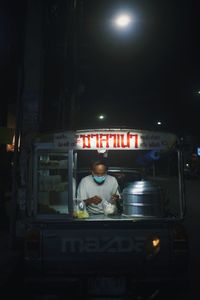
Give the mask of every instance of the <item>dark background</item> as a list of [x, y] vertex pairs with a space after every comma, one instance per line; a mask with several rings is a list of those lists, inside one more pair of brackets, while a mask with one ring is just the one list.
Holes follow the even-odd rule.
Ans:
[[[76, 121], [79, 128], [85, 127], [128, 126], [132, 128], [161, 129], [175, 132], [179, 134], [199, 136], [199, 128], [200, 96], [197, 92], [200, 88], [200, 34], [199, 2], [195, 0], [137, 0], [133, 1], [103, 0], [83, 0], [78, 12], [79, 19], [78, 26], [77, 57], [77, 80], [80, 87], [80, 93], [76, 108], [78, 117]], [[41, 31], [43, 47], [42, 55], [43, 63], [43, 80], [42, 84], [43, 96], [40, 105], [40, 131], [60, 129], [62, 127], [59, 122], [62, 109], [60, 102], [61, 95], [64, 93], [65, 108], [64, 113], [68, 114], [69, 104], [69, 96], [73, 86], [72, 41], [71, 42], [72, 30], [69, 0], [31, 0], [42, 3], [43, 19], [41, 26]], [[15, 113], [20, 110], [19, 103], [19, 70], [23, 69], [25, 38], [30, 34], [27, 30], [27, 3], [32, 2], [25, 0], [1, 0], [0, 8], [0, 126], [6, 126], [8, 113], [13, 104]], [[200, 246], [197, 237], [199, 233], [198, 197], [199, 191], [198, 181], [189, 181], [187, 225], [188, 225], [192, 253], [190, 267], [197, 292], [199, 285], [199, 252]], [[3, 198], [6, 190], [11, 191], [11, 185], [10, 158], [6, 159], [5, 148], [4, 144], [0, 162], [1, 192], [0, 199], [1, 227], [5, 217]], [[122, 7], [132, 11], [136, 18], [132, 29], [124, 34], [111, 29], [109, 20]], [[100, 122], [97, 117], [101, 113], [106, 115], [105, 121]], [[34, 61], [35, 54], [34, 49], [30, 49], [30, 55]], [[36, 17], [32, 22], [33, 27], [39, 22]], [[162, 127], [155, 125], [158, 120], [162, 121]], [[33, 72], [30, 67], [29, 73]]]
[[[162, 121], [162, 129], [188, 134], [198, 135], [198, 122], [200, 107], [200, 96], [197, 91], [200, 87], [199, 78], [200, 62], [199, 47], [200, 20], [198, 15], [200, 6], [197, 1], [191, 0], [181, 1], [177, 0], [133, 1], [118, 1], [87, 0], [81, 1], [81, 7], [79, 12], [77, 57], [78, 69], [78, 82], [83, 89], [76, 108], [79, 113], [78, 126], [130, 126], [134, 128], [156, 128], [158, 120]], [[66, 38], [72, 32], [70, 21], [69, 1], [43, 1], [44, 19], [43, 23], [44, 49], [44, 74], [52, 74], [44, 77], [44, 96], [42, 112], [46, 129], [54, 129], [51, 122], [52, 114], [57, 109], [57, 102], [60, 93], [59, 89], [66, 85], [66, 89], [70, 91], [72, 69], [71, 60], [65, 57], [70, 54], [71, 43], [68, 43], [65, 52]], [[27, 0], [15, 1], [9, 0], [0, 2], [0, 68], [1, 126], [6, 123], [8, 104], [17, 103], [17, 83], [19, 66], [23, 64], [24, 34], [26, 27]], [[133, 28], [124, 34], [119, 32], [110, 26], [110, 20], [121, 8], [132, 11], [135, 17]], [[97, 118], [99, 113], [106, 114], [106, 119], [101, 123]]]

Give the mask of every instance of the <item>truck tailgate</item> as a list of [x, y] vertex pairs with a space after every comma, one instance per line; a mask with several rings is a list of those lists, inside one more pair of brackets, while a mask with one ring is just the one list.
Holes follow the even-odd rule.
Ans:
[[[44, 271], [56, 273], [86, 273], [90, 274], [95, 273], [113, 273], [120, 270], [121, 273], [129, 273], [138, 274], [138, 272], [144, 272], [160, 270], [165, 270], [170, 263], [171, 247], [171, 240], [169, 231], [167, 227], [160, 229], [156, 228], [130, 229], [113, 229], [109, 228], [77, 229], [44, 229], [42, 236], [42, 258]], [[156, 240], [160, 244], [153, 245]]]

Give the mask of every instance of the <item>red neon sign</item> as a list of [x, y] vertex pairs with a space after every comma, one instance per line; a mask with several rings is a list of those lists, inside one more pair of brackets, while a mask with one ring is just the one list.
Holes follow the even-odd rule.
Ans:
[[107, 149], [111, 148], [112, 149], [121, 148], [123, 149], [128, 148], [126, 149], [132, 148], [136, 149], [139, 147], [138, 142], [138, 133], [132, 134], [129, 132], [127, 133], [98, 133], [92, 134], [94, 133], [88, 134], [80, 134], [78, 139], [77, 142], [77, 146], [79, 146], [83, 149], [93, 149], [93, 148], [97, 149], [102, 148]]

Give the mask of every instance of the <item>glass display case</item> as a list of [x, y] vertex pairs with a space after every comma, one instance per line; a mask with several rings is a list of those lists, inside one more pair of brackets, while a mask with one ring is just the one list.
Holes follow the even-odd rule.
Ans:
[[37, 160], [37, 188], [38, 194], [37, 192], [38, 202], [38, 213], [49, 213], [53, 214], [62, 213], [68, 213], [68, 170], [67, 161], [68, 157], [67, 154], [55, 152], [49, 152], [48, 154], [43, 151], [38, 151]]

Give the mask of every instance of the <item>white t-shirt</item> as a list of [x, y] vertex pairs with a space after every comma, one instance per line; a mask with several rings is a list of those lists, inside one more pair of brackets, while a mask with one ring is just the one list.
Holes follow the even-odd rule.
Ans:
[[103, 207], [102, 205], [103, 201], [111, 202], [110, 201], [111, 197], [114, 193], [120, 196], [118, 189], [118, 183], [115, 177], [106, 174], [106, 178], [103, 184], [97, 184], [94, 180], [91, 174], [85, 177], [80, 181], [77, 191], [77, 198], [83, 200], [96, 196], [99, 196], [102, 200], [102, 202], [96, 205], [97, 204], [92, 204], [87, 206], [87, 209], [89, 213], [95, 214], [99, 214], [103, 213]]

